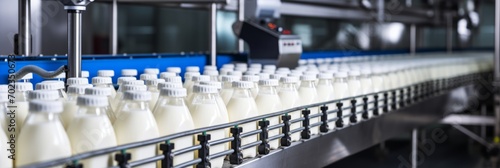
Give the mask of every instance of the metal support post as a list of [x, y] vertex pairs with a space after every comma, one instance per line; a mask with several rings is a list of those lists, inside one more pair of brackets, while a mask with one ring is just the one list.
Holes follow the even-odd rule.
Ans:
[[14, 52], [18, 55], [20, 55], [27, 56], [31, 54], [31, 50], [32, 46], [30, 25], [31, 21], [31, 9], [30, 5], [31, 1], [29, 0], [19, 0], [18, 3], [18, 8], [19, 6], [18, 13], [18, 24], [17, 45], [17, 51]]
[[450, 14], [449, 13], [446, 17], [447, 24], [446, 37], [446, 43], [447, 53], [450, 54], [452, 53], [453, 45], [453, 16]]
[[118, 13], [117, 0], [113, 0], [111, 8], [111, 21], [110, 46], [110, 51], [112, 55], [116, 55], [118, 51]]
[[82, 15], [81, 10], [68, 10], [68, 65], [68, 69], [67, 78], [74, 77], [80, 77], [81, 75], [81, 33], [82, 33], [81, 29]]
[[217, 39], [217, 32], [216, 28], [217, 22], [217, 5], [216, 3], [212, 3], [210, 6], [210, 23], [209, 21], [210, 27], [210, 51], [211, 64], [212, 66], [216, 66], [216, 55], [217, 43], [216, 45]]
[[417, 158], [418, 154], [418, 129], [414, 128], [412, 131], [412, 145], [411, 162], [411, 167], [413, 168], [417, 168], [418, 162]]
[[414, 56], [416, 52], [416, 40], [417, 42], [416, 35], [416, 26], [415, 24], [411, 24], [410, 29], [410, 52], [412, 56]]
[[[245, 2], [245, 0], [239, 0], [238, 3], [238, 21], [244, 21], [245, 17], [244, 18], [245, 10], [245, 6], [244, 8], [245, 4], [244, 6]], [[244, 51], [244, 41], [242, 39], [238, 39], [238, 51], [239, 53], [243, 53]]]

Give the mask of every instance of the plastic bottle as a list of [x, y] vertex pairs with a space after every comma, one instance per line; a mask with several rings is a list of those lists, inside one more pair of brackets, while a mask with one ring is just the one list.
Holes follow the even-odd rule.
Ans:
[[[358, 70], [352, 70], [348, 72], [348, 79], [347, 81], [349, 89], [349, 96], [353, 96], [351, 97], [357, 96], [361, 96], [362, 94], [361, 87], [361, 83], [359, 79], [360, 73]], [[357, 113], [362, 111], [362, 108], [356, 108], [357, 112], [355, 113], [357, 114], [357, 121], [360, 121], [362, 118], [362, 113]], [[356, 105], [364, 103], [362, 97], [358, 97], [360, 98], [356, 98]], [[347, 105], [352, 105], [351, 103]]]
[[138, 80], [134, 77], [119, 77], [117, 82], [118, 86], [117, 93], [116, 97], [117, 97], [121, 96], [122, 92], [121, 86], [123, 85], [125, 81], [133, 81]]
[[[283, 109], [279, 95], [278, 96], [277, 88], [279, 84], [279, 81], [275, 79], [265, 79], [259, 81], [259, 92], [255, 100], [259, 114], [259, 115], [263, 115], [271, 113], [277, 112]], [[275, 117], [268, 118], [270, 126], [276, 125], [280, 122], [279, 116]], [[277, 149], [279, 146], [279, 141], [278, 139], [269, 142], [270, 148], [273, 149]], [[279, 134], [279, 129], [269, 130], [269, 137], [275, 136]]]
[[183, 85], [181, 83], [165, 82], [163, 83], [158, 83], [158, 90], [161, 90], [163, 88], [183, 88]]
[[163, 78], [165, 81], [166, 82], [179, 83], [182, 87], [182, 78], [179, 76], [171, 76]]
[[144, 74], [151, 74], [155, 76], [155, 78], [158, 78], [158, 73], [159, 75], [160, 71], [158, 68], [145, 68], [144, 71], [143, 75]]
[[200, 70], [201, 69], [197, 66], [187, 66], [186, 68], [186, 72], [199, 72]]
[[[334, 97], [332, 97], [336, 100], [346, 98], [350, 96], [349, 93], [349, 87], [347, 82], [347, 78], [348, 76], [347, 72], [339, 72], [335, 73], [335, 79], [333, 85], [334, 93]], [[349, 118], [345, 116], [349, 116], [350, 111], [344, 110], [343, 113], [343, 120], [345, 125], [349, 125]], [[350, 106], [350, 100], [340, 101], [344, 105], [341, 107], [345, 107]], [[337, 117], [337, 113], [332, 113], [334, 114], [329, 114], [328, 118], [333, 118]], [[328, 126], [332, 126], [332, 130], [334, 127], [336, 122], [332, 122], [328, 124], [330, 125]]]
[[259, 76], [253, 75], [245, 75], [243, 76], [242, 77], [242, 81], [247, 81], [252, 82], [253, 85], [251, 89], [251, 93], [253, 98], [255, 98], [257, 95], [259, 91], [259, 86], [258, 84], [259, 80]]
[[145, 74], [141, 74], [140, 76], [140, 80], [157, 79], [158, 79], [158, 78], [156, 74], [152, 74], [146, 73]]
[[175, 77], [176, 75], [176, 73], [170, 72], [161, 72], [160, 74], [160, 78], [163, 79], [167, 77]]
[[[199, 85], [207, 85], [211, 86], [216, 87], [218, 91], [217, 93], [213, 93], [213, 95], [215, 98], [221, 113], [220, 114], [224, 120], [224, 122], [229, 122], [228, 112], [226, 106], [226, 105], [223, 100], [219, 93], [222, 88], [222, 84], [221, 82], [207, 81], [203, 81], [199, 83], [201, 84]], [[187, 100], [192, 101], [192, 97]]]
[[[371, 77], [371, 70], [367, 68], [361, 70], [360, 82], [361, 86], [361, 94], [366, 95], [373, 93], [373, 85]], [[370, 102], [374, 100], [374, 99], [373, 95], [367, 96], [368, 100], [366, 101]], [[373, 110], [368, 110], [368, 117], [371, 118], [373, 114]], [[370, 109], [374, 107], [373, 103], [369, 103], [371, 104], [368, 104], [368, 109]]]
[[[191, 130], [195, 128], [190, 112], [184, 100], [187, 95], [186, 89], [182, 88], [165, 88], [160, 91], [160, 97], [157, 104], [154, 109], [153, 112], [155, 118], [159, 129], [160, 136], [165, 136], [176, 133]], [[194, 140], [192, 136], [186, 136], [184, 137], [178, 138], [170, 141], [171, 143], [175, 143], [175, 149], [181, 149], [192, 146]], [[189, 152], [182, 154], [175, 157], [174, 164], [175, 165], [189, 161], [194, 159], [194, 152]]]
[[[9, 142], [8, 136], [5, 131], [4, 129], [0, 130], [0, 147], [5, 150], [0, 151], [0, 163], [2, 163], [2, 166], [6, 168], [13, 168], [13, 160], [12, 160], [8, 157], [12, 154], [6, 149], [10, 149], [9, 144], [6, 142]], [[6, 96], [5, 98], [7, 98]]]
[[65, 129], [66, 127], [67, 129], [68, 124], [72, 121], [75, 115], [78, 108], [77, 103], [77, 97], [84, 94], [86, 88], [90, 88], [93, 86], [89, 84], [85, 84], [83, 85], [72, 85], [68, 87], [68, 97], [63, 103], [63, 111], [61, 114], [61, 121]]
[[108, 117], [108, 119], [112, 122], [110, 123], [114, 123], [114, 122], [118, 116], [117, 115], [116, 110], [112, 108], [111, 103], [112, 103], [111, 92], [108, 88], [86, 88], [85, 91], [85, 95], [97, 96], [101, 97], [105, 97], [107, 98], [106, 100], [108, 105], [105, 107], [104, 107], [106, 111], [105, 111]]
[[[281, 77], [280, 82], [281, 82], [280, 86], [278, 90], [278, 94], [282, 103], [283, 107], [283, 109], [289, 109], [295, 107], [297, 107], [299, 103], [299, 94], [297, 89], [295, 85], [298, 79], [297, 77], [288, 77], [284, 76], [286, 77]], [[291, 120], [296, 119], [301, 117], [301, 112], [299, 111], [295, 111], [288, 114], [291, 115]], [[290, 125], [290, 130], [298, 129], [301, 125], [300, 121], [299, 123], [295, 123]], [[300, 134], [292, 134], [291, 137], [292, 141], [295, 141], [300, 139]]]
[[[118, 117], [113, 125], [116, 136], [117, 144], [121, 145], [129, 143], [142, 141], [159, 137], [159, 131], [154, 117], [149, 107], [148, 103], [151, 98], [151, 92], [135, 91], [126, 91], [124, 94], [124, 103], [120, 109]], [[134, 157], [129, 161], [135, 161], [155, 156], [157, 152], [155, 144], [148, 146], [126, 150]], [[156, 168], [156, 163], [149, 163], [149, 164], [138, 166], [140, 168]]]
[[[114, 129], [107, 115], [107, 107], [109, 106], [107, 97], [101, 96], [80, 95], [77, 99], [77, 104], [79, 107], [76, 115], [72, 122], [71, 121], [67, 129], [68, 136], [70, 141], [73, 154], [77, 154], [90, 151], [116, 146], [117, 144]], [[110, 155], [102, 155], [86, 159], [82, 160], [79, 162], [88, 167], [96, 167], [111, 166], [108, 161], [113, 157]]]
[[150, 107], [150, 109], [154, 109], [156, 103], [158, 99], [160, 92], [158, 89], [158, 80], [156, 79], [149, 79], [144, 81], [147, 87], [147, 90], [152, 93], [151, 98], [151, 99], [149, 103]]
[[53, 90], [57, 91], [60, 99], [62, 100], [67, 98], [67, 95], [64, 89], [65, 89], [64, 82], [60, 81], [47, 81], [40, 83], [36, 84], [36, 89], [39, 90]]
[[206, 75], [199, 75], [197, 76], [193, 76], [191, 79], [193, 83], [190, 88], [186, 88], [187, 90], [188, 98], [192, 96], [193, 91], [193, 87], [192, 86], [196, 84], [199, 84], [199, 82], [204, 81], [210, 81], [210, 77]]
[[198, 72], [186, 72], [184, 75], [184, 88], [188, 89], [187, 90], [188, 96], [190, 93], [190, 89], [188, 88], [191, 88], [194, 84], [193, 80], [192, 82], [192, 77], [194, 76], [198, 76], [201, 74]]
[[[10, 112], [7, 106], [8, 106], [8, 101], [9, 101], [7, 92], [1, 92], [0, 95], [0, 127], [2, 131], [0, 131], [0, 135], [2, 132], [5, 133], [5, 134], [9, 132], [8, 129], [8, 122], [10, 125], [10, 115], [8, 120], [6, 115]], [[3, 142], [5, 141], [0, 141]], [[0, 155], [2, 154], [1, 152]], [[1, 161], [1, 157], [0, 159]]]
[[66, 82], [67, 87], [68, 86], [77, 85], [84, 85], [89, 84], [88, 79], [86, 78], [68, 78]]
[[[219, 109], [215, 98], [212, 94], [217, 92], [217, 88], [212, 86], [204, 85], [193, 85], [193, 91], [195, 95], [189, 107], [194, 124], [196, 128], [201, 128], [225, 123], [221, 115], [220, 117], [220, 109]], [[225, 138], [226, 131], [222, 129], [220, 130], [210, 131], [206, 133], [211, 135], [211, 141]], [[218, 153], [224, 151], [226, 148], [227, 144], [218, 144], [210, 147], [210, 153]], [[224, 159], [223, 157], [219, 157], [221, 158], [211, 159], [212, 167], [222, 167]], [[198, 141], [195, 140], [195, 143], [198, 144]]]
[[[16, 166], [21, 166], [71, 156], [71, 146], [67, 135], [59, 119], [59, 114], [63, 109], [62, 103], [58, 101], [38, 100], [34, 100], [29, 102], [29, 114], [26, 119], [26, 123], [22, 126], [22, 130], [17, 140], [16, 151]], [[34, 139], [38, 143], [32, 143]]]
[[[298, 88], [299, 96], [299, 104], [300, 106], [309, 105], [315, 103], [319, 103], [317, 91], [316, 86], [316, 79], [317, 79], [315, 75], [302, 75], [300, 78], [302, 82], [301, 83], [300, 87]], [[313, 107], [308, 109], [310, 110], [310, 115], [313, 115], [318, 113], [319, 111], [318, 107]], [[319, 130], [319, 127], [310, 128], [311, 134], [317, 134]], [[310, 124], [314, 124], [318, 122], [319, 122], [319, 118], [311, 118], [310, 120]]]
[[113, 86], [112, 81], [110, 77], [95, 77], [93, 78], [92, 79], [92, 85], [93, 83], [94, 87], [98, 87], [109, 88], [111, 91], [111, 97], [114, 98], [115, 98], [117, 93], [116, 92], [115, 88]]
[[33, 86], [31, 83], [17, 82], [15, 84], [14, 82], [15, 91], [14, 95], [15, 99], [15, 103], [14, 104], [16, 107], [16, 122], [15, 131], [17, 135], [18, 135], [21, 130], [23, 124], [28, 114], [28, 106], [29, 108], [28, 99], [28, 93], [33, 90]]
[[121, 72], [121, 77], [132, 77], [136, 79], [137, 78], [138, 72], [136, 69], [122, 69]]
[[166, 71], [169, 72], [177, 73], [176, 74], [176, 76], [180, 76], [181, 72], [182, 71], [180, 67], [167, 67]]
[[240, 80], [238, 76], [227, 75], [223, 75], [222, 78], [223, 86], [220, 92], [220, 94], [223, 100], [224, 104], [227, 104], [232, 96], [234, 90], [232, 86], [232, 82]]

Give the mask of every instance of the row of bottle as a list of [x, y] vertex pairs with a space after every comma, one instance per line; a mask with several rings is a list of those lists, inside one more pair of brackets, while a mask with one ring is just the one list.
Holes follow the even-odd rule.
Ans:
[[[99, 76], [92, 79], [93, 88], [89, 89], [88, 80], [84, 78], [67, 79], [68, 91], [67, 96], [60, 84], [56, 87], [46, 83], [62, 83], [49, 81], [36, 84], [39, 91], [27, 92], [32, 85], [27, 82], [16, 83], [16, 94], [21, 97], [25, 97], [24, 101], [16, 97], [17, 107], [30, 107], [27, 103], [46, 96], [33, 96], [44, 90], [57, 90], [58, 100], [64, 104], [61, 113], [62, 124], [71, 139], [73, 133], [79, 136], [76, 141], [92, 135], [104, 135], [99, 131], [108, 130], [114, 131], [117, 145], [146, 140], [163, 135], [240, 120], [298, 106], [365, 94], [401, 87], [429, 80], [487, 71], [491, 68], [491, 58], [487, 56], [470, 57], [406, 58], [402, 60], [390, 60], [328, 65], [326, 70], [316, 65], [300, 66], [293, 70], [268, 65], [250, 64], [226, 64], [218, 72], [215, 67], [207, 66], [201, 76], [198, 67], [188, 67], [184, 75], [185, 83], [180, 77], [180, 68], [171, 68], [160, 74], [158, 69], [147, 69], [140, 76], [141, 81], [136, 79], [137, 70], [122, 70], [122, 76], [118, 80], [118, 89], [115, 94], [110, 77], [114, 75], [114, 71], [104, 70], [98, 72]], [[109, 129], [81, 129], [85, 126], [79, 126], [76, 130], [69, 132], [70, 124], [83, 124], [77, 119], [85, 105], [77, 103], [82, 93], [91, 92], [86, 90], [102, 90], [94, 96], [106, 97], [107, 101], [104, 111], [99, 112], [99, 116], [107, 118], [113, 127], [105, 126]], [[154, 156], [156, 148], [152, 146], [147, 149], [130, 150], [134, 160]], [[91, 140], [72, 147], [73, 154], [84, 152], [78, 150], [80, 146], [86, 146], [86, 151], [104, 148]], [[191, 136], [175, 141], [177, 149], [193, 145], [196, 141]], [[227, 130], [210, 132], [214, 141], [229, 136]], [[176, 156], [176, 164], [193, 159], [193, 153], [188, 153], [182, 156]], [[213, 154], [228, 149], [227, 143], [210, 148]], [[241, 125], [245, 133], [257, 129], [256, 123]], [[244, 157], [252, 157], [256, 155], [255, 148], [243, 150]], [[257, 141], [257, 136], [244, 137], [242, 145]], [[214, 167], [222, 166], [222, 158], [211, 160]], [[279, 118], [269, 118], [271, 125], [279, 124]], [[275, 129], [269, 132], [270, 137], [279, 134], [279, 130]], [[300, 112], [292, 112], [292, 119], [300, 118]], [[278, 140], [269, 143], [273, 149], [278, 147]], [[300, 122], [291, 125], [292, 130], [300, 127]], [[299, 133], [292, 135], [292, 140], [299, 140]], [[312, 114], [319, 112], [317, 108], [310, 108]], [[133, 105], [127, 105], [131, 100], [140, 102]], [[95, 123], [89, 123], [88, 126], [103, 126]], [[16, 117], [24, 128], [23, 119]], [[41, 160], [29, 159], [34, 162], [43, 161], [46, 157]], [[122, 112], [132, 106], [132, 111]], [[313, 134], [317, 133], [318, 129], [311, 129]], [[18, 116], [24, 116], [18, 110]], [[311, 123], [319, 122], [315, 118]], [[329, 105], [332, 110], [335, 105]], [[404, 62], [405, 66], [398, 66]], [[328, 118], [335, 118], [334, 114]], [[161, 79], [157, 79], [159, 73]], [[23, 156], [21, 151], [19, 157]], [[29, 116], [26, 122], [30, 121]]]

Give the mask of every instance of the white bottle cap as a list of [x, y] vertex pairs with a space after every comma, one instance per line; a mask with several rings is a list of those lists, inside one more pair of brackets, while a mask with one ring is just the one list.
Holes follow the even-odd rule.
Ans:
[[119, 77], [117, 81], [118, 86], [119, 85], [121, 85], [126, 81], [133, 81], [138, 80], [134, 77]]
[[182, 83], [166, 82], [162, 83], [158, 83], [158, 86], [157, 86], [160, 91], [163, 88], [182, 88], [182, 86], [183, 88]]
[[113, 77], [114, 75], [114, 70], [98, 70], [98, 76], [105, 77]]
[[65, 84], [64, 81], [50, 80], [45, 80], [47, 81], [42, 81], [42, 83], [53, 83], [57, 90], [58, 89], [63, 89], [65, 88]]
[[248, 68], [246, 67], [237, 67], [233, 70], [237, 71], [244, 72], [248, 70]]
[[293, 76], [299, 78], [302, 76], [302, 73], [291, 73], [286, 76]]
[[280, 80], [281, 78], [287, 76], [283, 74], [271, 74], [270, 77], [270, 79], [275, 79]]
[[157, 79], [157, 75], [156, 74], [152, 74], [144, 73], [146, 74], [141, 74], [140, 76], [140, 80], [155, 79]]
[[151, 99], [151, 93], [146, 91], [127, 91], [125, 92], [124, 93], [124, 100], [144, 101], [150, 101]]
[[370, 69], [366, 68], [365, 68], [361, 70], [361, 74], [366, 75], [371, 75], [371, 73], [372, 73]]
[[239, 79], [239, 77], [238, 76], [230, 75], [226, 75], [222, 76], [222, 81], [225, 82], [229, 82], [238, 81]]
[[186, 72], [199, 72], [200, 70], [201, 69], [197, 66], [187, 66], [186, 68]]
[[124, 92], [129, 91], [147, 91], [147, 86], [145, 85], [123, 85], [122, 87], [122, 91]]
[[303, 59], [300, 59], [298, 62], [299, 65], [303, 65], [307, 64], [307, 61]]
[[234, 69], [235, 65], [233, 64], [225, 64], [221, 67], [223, 68]]
[[111, 93], [111, 88], [94, 87], [90, 87], [92, 88], [87, 88], [85, 89], [85, 93], [86, 95], [103, 96], [109, 96], [113, 93]]
[[318, 73], [318, 78], [321, 79], [332, 79], [333, 78], [333, 74], [331, 73], [320, 73], [319, 75]]
[[243, 81], [258, 82], [259, 80], [259, 76], [253, 75], [245, 75], [243, 76], [242, 77], [242, 81]]
[[163, 79], [157, 79], [158, 84], [159, 83], [162, 83], [167, 82]]
[[243, 74], [246, 75], [258, 75], [260, 71], [247, 71]]
[[77, 105], [80, 106], [85, 106], [100, 107], [104, 107], [108, 106], [108, 98], [103, 96], [85, 95], [81, 95], [77, 97]]
[[193, 87], [193, 92], [196, 93], [217, 93], [218, 91], [218, 89], [216, 87], [207, 85], [203, 85], [195, 84]]
[[281, 67], [276, 70], [278, 71], [290, 71], [290, 69], [286, 67]]
[[220, 89], [222, 88], [222, 84], [221, 82], [211, 81], [203, 81], [199, 83], [201, 84], [199, 85], [207, 85], [217, 87], [215, 88]]
[[8, 90], [8, 85], [0, 85], [0, 93], [3, 93], [8, 92], [9, 88]]
[[233, 71], [233, 69], [223, 68], [220, 69], [220, 74], [223, 75], [228, 75], [228, 73]]
[[164, 78], [169, 77], [176, 76], [176, 73], [172, 72], [161, 72], [160, 74], [160, 78]]
[[259, 81], [259, 85], [262, 86], [277, 86], [279, 85], [279, 81], [275, 79], [263, 79]]
[[276, 66], [274, 65], [264, 65], [263, 68], [265, 70], [274, 70], [272, 71], [276, 70]]
[[319, 71], [311, 70], [313, 71], [310, 70], [308, 71], [306, 71], [302, 74], [309, 75], [315, 75], [319, 74]]
[[169, 67], [166, 69], [167, 71], [168, 72], [181, 73], [181, 68], [179, 67]]
[[346, 78], [348, 76], [347, 72], [336, 72], [335, 74], [335, 78]]
[[89, 71], [82, 71], [82, 75], [81, 73], [82, 77], [83, 78], [88, 78], [89, 76]]
[[125, 80], [127, 81], [123, 81], [122, 84], [123, 85], [143, 85], [145, 84], [143, 80]]
[[164, 78], [165, 82], [171, 82], [178, 83], [182, 83], [182, 78], [178, 76], [168, 76], [170, 77], [166, 77]]
[[227, 73], [229, 74], [227, 75], [235, 75], [241, 77], [242, 76], [242, 72], [240, 71], [232, 71]]
[[315, 81], [317, 79], [316, 76], [317, 75], [307, 74], [306, 75], [302, 75], [300, 78], [301, 81]]
[[253, 82], [245, 81], [235, 81], [233, 82], [232, 83], [232, 87], [234, 88], [238, 88], [249, 89], [253, 87]]
[[93, 85], [104, 84], [112, 84], [112, 80], [111, 77], [105, 77], [100, 76], [96, 77], [93, 77], [92, 79], [92, 83]]
[[352, 70], [348, 72], [348, 75], [351, 76], [359, 76], [360, 75], [360, 71], [354, 70]]
[[262, 68], [262, 64], [256, 63], [252, 63], [251, 65], [250, 63], [250, 68], [256, 68], [261, 69]]
[[15, 82], [17, 83], [14, 83], [15, 90], [18, 91], [29, 91], [33, 90], [33, 84], [31, 83], [19, 82]]
[[291, 72], [289, 71], [276, 71], [275, 74], [278, 74], [287, 75]]
[[121, 71], [121, 75], [124, 76], [137, 76], [138, 72], [136, 69], [122, 69]]
[[262, 70], [262, 73], [274, 74], [276, 72], [273, 70], [266, 69]]
[[266, 79], [270, 79], [270, 74], [266, 73], [259, 73], [258, 75], [260, 80]]
[[33, 74], [31, 73], [29, 73], [27, 74], [20, 79], [22, 80], [29, 79], [33, 79]]
[[216, 66], [206, 65], [208, 66], [204, 66], [204, 70], [206, 71], [207, 70], [217, 70], [217, 67]]
[[61, 101], [56, 101], [38, 100], [33, 100], [29, 102], [29, 112], [40, 112], [55, 113], [59, 113], [63, 111], [63, 106]]
[[314, 59], [306, 59], [307, 63], [310, 64], [315, 64], [316, 62], [316, 60]]
[[56, 100], [60, 98], [59, 93], [58, 91], [54, 90], [33, 90], [35, 91], [30, 91], [28, 94], [28, 99], [31, 100]]
[[297, 77], [289, 76], [283, 76], [285, 77], [281, 77], [280, 80], [281, 83], [297, 83], [299, 81]]
[[247, 65], [246, 63], [245, 63], [236, 63], [236, 67], [245, 67], [246, 69]]
[[204, 75], [213, 76], [218, 76], [219, 74], [220, 73], [216, 70], [205, 70], [204, 73]]
[[193, 76], [198, 76], [201, 74], [198, 72], [186, 72], [184, 75], [184, 77], [187, 81], [188, 79], [191, 80]]
[[210, 81], [210, 76], [204, 75], [200, 75], [198, 76], [194, 76], [192, 77], [192, 81], [197, 82], [206, 81]]
[[322, 58], [316, 58], [315, 62], [316, 60], [316, 63], [321, 64], [322, 64], [326, 61]]
[[41, 83], [36, 84], [36, 90], [55, 90], [60, 89], [60, 86], [58, 85], [61, 85], [54, 82], [43, 82]]
[[163, 88], [160, 90], [160, 94], [161, 96], [176, 97], [185, 97], [187, 96], [187, 92], [185, 88]]
[[68, 86], [68, 88], [67, 93], [70, 94], [76, 94], [80, 95], [85, 94], [85, 91], [87, 88], [91, 88], [94, 87], [90, 84], [82, 84], [78, 85], [74, 85]]
[[158, 84], [158, 80], [156, 79], [146, 79], [145, 82], [146, 85], [149, 86], [157, 86]]
[[160, 73], [160, 69], [156, 68], [145, 68], [144, 70], [144, 74], [149, 74], [158, 75]]
[[68, 78], [66, 82], [67, 85], [69, 86], [76, 85], [80, 85], [89, 84], [88, 81], [88, 79], [86, 78]]

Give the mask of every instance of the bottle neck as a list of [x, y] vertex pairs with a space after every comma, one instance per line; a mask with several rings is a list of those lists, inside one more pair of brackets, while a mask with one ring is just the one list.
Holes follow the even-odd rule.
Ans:
[[297, 91], [297, 89], [295, 83], [282, 83], [281, 88], [280, 86], [280, 91]]
[[275, 86], [259, 86], [259, 93], [257, 94], [266, 94], [273, 95], [277, 94], [277, 90]]
[[122, 111], [150, 111], [149, 106], [149, 102], [147, 101], [142, 101], [126, 100], [126, 102], [124, 102], [124, 104], [122, 108]]
[[186, 106], [185, 100], [184, 97], [173, 97], [165, 96], [161, 96], [158, 101], [159, 105], [164, 105], [181, 106]]
[[234, 88], [234, 92], [233, 93], [232, 98], [252, 98], [251, 92], [250, 89], [238, 88]]
[[81, 106], [81, 108], [79, 108], [77, 114], [80, 115], [96, 115], [98, 116], [103, 115], [107, 115], [107, 111], [106, 107], [102, 107], [86, 106]]
[[39, 123], [56, 122], [60, 122], [59, 115], [59, 113], [45, 112], [29, 112], [29, 114], [26, 120], [26, 124], [35, 124]]
[[350, 76], [349, 75], [348, 80], [350, 80], [354, 81], [355, 80], [359, 80], [358, 76]]
[[332, 84], [332, 80], [330, 79], [319, 79], [318, 84], [319, 85], [331, 85]]
[[346, 82], [346, 78], [335, 78], [335, 83], [345, 83]]
[[192, 100], [191, 104], [211, 104], [216, 103], [216, 99], [215, 94], [205, 93], [195, 93]]
[[232, 89], [232, 82], [223, 82], [223, 89]]

